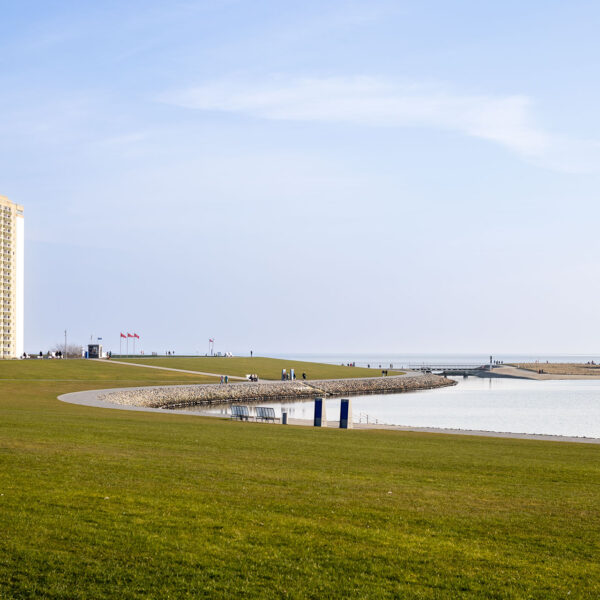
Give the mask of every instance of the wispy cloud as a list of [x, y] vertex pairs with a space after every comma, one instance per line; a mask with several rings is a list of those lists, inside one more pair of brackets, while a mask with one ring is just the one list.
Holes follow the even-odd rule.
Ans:
[[388, 127], [426, 127], [450, 130], [499, 144], [526, 159], [563, 170], [587, 170], [588, 165], [581, 167], [582, 162], [590, 162], [574, 155], [587, 155], [591, 149], [598, 156], [599, 146], [594, 143], [581, 143], [563, 140], [536, 125], [532, 99], [523, 95], [494, 96], [490, 95], [458, 93], [442, 86], [405, 84], [369, 77], [330, 78], [309, 78], [290, 80], [272, 80], [265, 83], [251, 83], [229, 80], [208, 83], [189, 89], [163, 94], [161, 100], [178, 106], [207, 111], [224, 111], [244, 114], [262, 119], [332, 122], [339, 122]]

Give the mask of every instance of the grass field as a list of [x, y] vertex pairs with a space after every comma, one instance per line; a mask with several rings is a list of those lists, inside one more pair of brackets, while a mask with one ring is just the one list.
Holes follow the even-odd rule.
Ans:
[[[193, 416], [117, 411], [65, 404], [56, 400], [56, 394], [125, 381], [130, 367], [73, 361], [0, 362], [0, 598], [544, 598], [600, 598], [600, 448], [591, 445], [380, 431], [345, 431], [239, 423]], [[137, 383], [172, 382], [169, 373], [140, 368]]]
[[234, 357], [230, 358], [218, 357], [167, 357], [147, 358], [137, 357], [133, 359], [123, 359], [124, 362], [128, 362], [181, 369], [240, 376], [255, 373], [262, 379], [280, 380], [282, 369], [295, 369], [296, 377], [301, 380], [302, 372], [306, 373], [308, 379], [327, 379], [381, 376], [381, 370], [372, 368], [350, 367], [317, 363], [260, 357]]
[[7, 380], [34, 381], [45, 380], [55, 382], [77, 381], [91, 383], [90, 388], [146, 385], [204, 383], [217, 382], [219, 378], [200, 375], [136, 368], [108, 362], [104, 363], [79, 359], [67, 360], [46, 360], [9, 361], [0, 359], [0, 385], [3, 386]]

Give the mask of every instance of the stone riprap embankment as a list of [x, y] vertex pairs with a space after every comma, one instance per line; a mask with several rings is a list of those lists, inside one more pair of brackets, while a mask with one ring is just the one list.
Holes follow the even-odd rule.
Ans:
[[378, 393], [397, 393], [442, 387], [456, 384], [453, 380], [434, 375], [403, 375], [399, 376], [331, 380], [293, 381], [278, 382], [274, 381], [234, 383], [224, 384], [204, 384], [135, 388], [103, 394], [100, 398], [116, 404], [157, 408], [175, 408], [196, 405], [214, 405], [241, 402], [247, 403], [285, 400], [289, 401], [308, 399], [320, 396], [335, 396]]
[[442, 376], [427, 374], [417, 374], [413, 376], [391, 376], [376, 378], [367, 378], [324, 380], [312, 381], [308, 383], [316, 390], [320, 390], [325, 396], [353, 395], [376, 393], [398, 393], [456, 385], [456, 381]]

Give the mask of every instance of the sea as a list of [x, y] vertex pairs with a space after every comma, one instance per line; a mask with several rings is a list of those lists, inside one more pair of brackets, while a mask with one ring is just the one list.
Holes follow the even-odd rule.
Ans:
[[300, 360], [336, 364], [354, 364], [361, 367], [386, 368], [407, 368], [411, 366], [428, 365], [480, 365], [489, 364], [490, 360], [508, 363], [532, 363], [536, 362], [573, 363], [585, 363], [593, 361], [597, 363], [600, 361], [600, 355], [566, 354], [561, 355], [541, 354], [437, 354], [316, 354], [269, 354], [269, 356], [275, 356], [292, 360]]

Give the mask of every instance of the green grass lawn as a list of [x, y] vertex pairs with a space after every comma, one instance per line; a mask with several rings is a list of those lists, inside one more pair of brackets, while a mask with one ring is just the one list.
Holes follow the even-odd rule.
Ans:
[[234, 357], [230, 358], [218, 357], [167, 357], [147, 358], [137, 357], [132, 359], [122, 359], [127, 362], [190, 370], [239, 376], [255, 373], [262, 379], [281, 380], [281, 369], [295, 369], [296, 376], [300, 380], [303, 372], [307, 373], [307, 379], [325, 379], [367, 377], [381, 376], [381, 370], [372, 368], [351, 367], [264, 357]]
[[[69, 405], [55, 400], [58, 393], [103, 386], [117, 376], [129, 377], [113, 365], [65, 361], [0, 362], [0, 598], [492, 598], [600, 598], [600, 448], [591, 445], [380, 431], [346, 431], [244, 423], [182, 415], [132, 412]], [[168, 379], [168, 372], [138, 369], [146, 384]]]
[[180, 373], [150, 369], [137, 369], [128, 366], [106, 362], [91, 361], [79, 359], [65, 360], [32, 359], [23, 361], [13, 360], [0, 360], [0, 386], [4, 387], [5, 383], [10, 380], [33, 381], [46, 380], [56, 382], [76, 381], [83, 382], [92, 382], [92, 387], [110, 387], [146, 385], [204, 383], [217, 382], [219, 378], [192, 374]]

